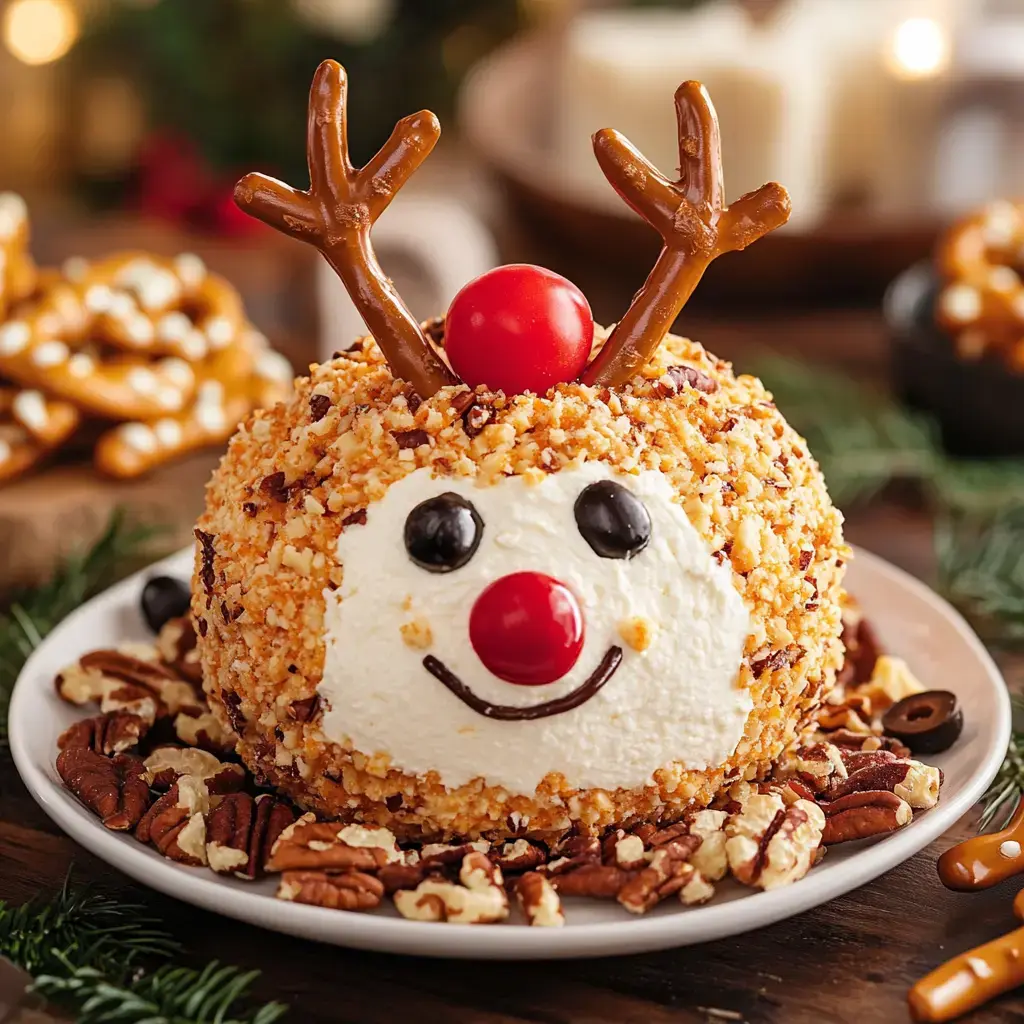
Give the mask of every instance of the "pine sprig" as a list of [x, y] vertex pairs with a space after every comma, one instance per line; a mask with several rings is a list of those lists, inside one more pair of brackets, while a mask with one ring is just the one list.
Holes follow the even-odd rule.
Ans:
[[1005, 643], [1024, 643], [1024, 507], [1006, 509], [988, 517], [946, 509], [940, 512], [936, 522], [936, 544], [941, 588], [987, 637]]
[[47, 583], [22, 591], [14, 596], [5, 615], [0, 613], [0, 746], [6, 742], [7, 710], [15, 682], [28, 657], [57, 624], [86, 600], [103, 590], [152, 557], [152, 545], [165, 531], [160, 527], [130, 523], [122, 511], [114, 513], [104, 533], [86, 553], [70, 557]]
[[273, 1024], [287, 1012], [285, 1005], [274, 1002], [250, 1009], [242, 1008], [259, 973], [213, 962], [201, 970], [167, 963], [150, 972], [145, 968], [154, 961], [168, 961], [180, 952], [180, 946], [142, 907], [119, 902], [99, 894], [74, 894], [66, 886], [50, 901], [36, 900], [13, 909], [0, 901], [0, 954], [34, 977], [33, 991], [60, 1008], [73, 1012], [79, 1024], [257, 1024]]
[[59, 970], [67, 963], [76, 968], [90, 968], [106, 974], [119, 976], [143, 958], [169, 958], [180, 950], [179, 946], [142, 907], [118, 902], [96, 893], [73, 894], [66, 884], [59, 894], [49, 901], [35, 900], [17, 907], [0, 902], [0, 954], [33, 975]]
[[274, 1024], [288, 1011], [285, 1005], [273, 1002], [250, 1011], [238, 1010], [237, 1004], [248, 997], [250, 988], [260, 972], [245, 972], [213, 961], [200, 971], [182, 967], [163, 966], [154, 972], [120, 982], [112, 982], [100, 971], [87, 967], [76, 967], [68, 960], [61, 975], [43, 975], [36, 978], [34, 991], [58, 1005], [75, 1010], [78, 1024], [226, 1024]]
[[806, 439], [827, 480], [832, 498], [841, 507], [868, 500], [895, 479], [928, 480], [934, 475], [941, 460], [936, 430], [927, 418], [912, 413], [884, 396], [838, 373], [786, 357], [771, 355], [755, 360], [754, 371], [763, 380], [786, 418]]
[[1015, 727], [1012, 732], [1005, 758], [994, 781], [982, 798], [983, 811], [979, 824], [979, 831], [985, 831], [991, 827], [998, 831], [1006, 827], [1018, 804], [1024, 796], [1024, 727], [1024, 699], [1015, 694], [1011, 699], [1013, 706]]

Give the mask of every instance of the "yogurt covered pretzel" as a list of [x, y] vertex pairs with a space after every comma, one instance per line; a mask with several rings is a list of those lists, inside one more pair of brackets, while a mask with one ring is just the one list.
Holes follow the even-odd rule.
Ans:
[[0, 317], [5, 316], [10, 306], [31, 294], [36, 285], [36, 270], [28, 251], [29, 219], [26, 204], [21, 197], [11, 192], [1, 192], [0, 197]]
[[194, 363], [237, 342], [247, 325], [240, 295], [224, 278], [208, 272], [200, 257], [185, 253], [172, 259], [138, 252], [113, 255], [93, 264], [76, 257], [65, 262], [64, 273], [90, 316], [94, 340], [131, 352], [176, 356]]
[[84, 412], [107, 419], [141, 418], [146, 419], [180, 411], [193, 396], [196, 384], [193, 368], [181, 358], [168, 357], [155, 361], [140, 355], [100, 355], [94, 345], [93, 325], [95, 317], [85, 306], [77, 290], [65, 282], [56, 282], [13, 319], [0, 326], [0, 374], [25, 387], [43, 389], [55, 397], [70, 402]]
[[939, 245], [938, 268], [946, 283], [936, 302], [936, 321], [954, 335], [959, 353], [966, 358], [977, 358], [990, 349], [1008, 354], [1011, 362], [1024, 368], [1024, 282], [1019, 271], [1024, 265], [1024, 206], [1000, 200], [955, 225]]
[[20, 389], [0, 384], [0, 482], [11, 479], [31, 469], [62, 444], [75, 431], [80, 421], [78, 410], [69, 403], [48, 399], [40, 391]]
[[254, 331], [248, 331], [244, 343], [237, 344], [210, 359], [191, 406], [178, 415], [162, 417], [153, 421], [136, 421], [124, 423], [102, 435], [95, 448], [95, 464], [100, 471], [117, 478], [135, 478], [192, 451], [225, 442], [235, 431], [242, 420], [255, 408], [268, 407], [285, 398], [291, 386], [293, 371], [286, 359], [267, 347], [266, 338]]

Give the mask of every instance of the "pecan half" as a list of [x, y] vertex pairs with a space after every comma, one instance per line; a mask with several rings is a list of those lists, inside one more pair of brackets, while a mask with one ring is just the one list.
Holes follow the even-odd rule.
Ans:
[[827, 846], [849, 841], [868, 838], [892, 832], [912, 821], [913, 811], [909, 804], [893, 793], [885, 791], [850, 793], [821, 807], [826, 817], [821, 840]]
[[565, 921], [561, 906], [561, 901], [558, 893], [547, 878], [538, 872], [530, 871], [519, 877], [515, 886], [516, 900], [530, 926], [547, 927], [562, 927]]
[[195, 866], [206, 864], [206, 826], [204, 814], [210, 809], [209, 797], [204, 783], [189, 776], [182, 776], [159, 798], [139, 821], [135, 833], [140, 842], [153, 845], [167, 858], [186, 865]]
[[114, 712], [77, 721], [58, 737], [58, 748], [62, 750], [70, 748], [86, 748], [107, 756], [127, 751], [137, 747], [148, 731], [149, 725], [145, 720], [136, 715], [124, 712]]
[[[826, 794], [826, 799], [836, 801], [852, 793], [876, 791], [887, 791], [907, 802], [912, 809], [927, 809], [935, 806], [938, 800], [941, 781], [939, 769], [911, 759], [897, 759], [887, 753], [884, 760], [879, 757], [872, 763], [867, 763], [853, 771], [845, 781]], [[861, 759], [872, 756], [861, 754]]]
[[468, 854], [474, 852], [489, 853], [491, 848], [489, 843], [481, 840], [468, 843], [452, 844], [426, 844], [420, 851], [421, 861], [424, 865], [433, 866], [448, 866], [460, 864]]
[[546, 852], [536, 845], [524, 839], [504, 843], [499, 847], [495, 847], [490, 853], [491, 858], [501, 869], [505, 873], [512, 873], [526, 871], [530, 871], [546, 862], [548, 858]]
[[108, 829], [124, 831], [135, 827], [145, 813], [150, 801], [149, 788], [145, 778], [145, 767], [140, 759], [129, 754], [119, 753], [110, 758], [103, 756], [88, 748], [70, 747], [58, 754], [56, 764], [57, 770], [63, 782], [76, 797], [99, 817]]
[[280, 899], [332, 909], [352, 911], [367, 911], [378, 907], [384, 895], [384, 888], [381, 882], [373, 876], [356, 871], [338, 874], [312, 870], [294, 870], [283, 873], [276, 896]]
[[255, 805], [252, 797], [245, 793], [233, 793], [225, 797], [208, 815], [206, 826], [206, 853], [208, 866], [215, 872], [225, 874], [238, 874], [242, 877], [247, 877], [244, 870], [249, 863], [249, 849], [255, 814]]
[[585, 864], [571, 871], [549, 877], [553, 887], [563, 896], [583, 896], [602, 899], [615, 899], [620, 891], [634, 876], [634, 872], [628, 872], [614, 866], [598, 864]]
[[191, 708], [201, 709], [204, 703], [197, 695], [193, 685], [183, 680], [162, 665], [128, 655], [116, 650], [98, 650], [81, 657], [79, 664], [82, 670], [99, 673], [104, 679], [120, 681], [148, 692], [160, 702], [160, 713], [173, 715], [184, 709]]
[[56, 677], [55, 684], [58, 695], [67, 702], [80, 706], [93, 702], [98, 703], [102, 714], [122, 712], [136, 715], [150, 725], [154, 723], [163, 709], [159, 700], [147, 689], [138, 685], [128, 684], [119, 679], [109, 678], [94, 670], [87, 670], [76, 664], [65, 668]]
[[388, 829], [301, 820], [283, 831], [274, 845], [267, 870], [276, 871], [310, 870], [375, 872], [386, 864], [402, 860], [394, 836]]

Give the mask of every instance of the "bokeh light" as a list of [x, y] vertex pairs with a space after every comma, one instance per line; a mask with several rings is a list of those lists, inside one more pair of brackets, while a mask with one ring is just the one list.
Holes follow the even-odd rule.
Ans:
[[893, 71], [902, 78], [926, 78], [936, 76], [946, 69], [949, 60], [950, 50], [948, 35], [940, 23], [930, 18], [911, 18], [901, 23], [893, 34], [890, 56], [890, 63]]
[[42, 65], [58, 60], [69, 51], [79, 35], [79, 21], [75, 10], [67, 0], [12, 0], [3, 13], [2, 34], [4, 45], [16, 58], [29, 65]]

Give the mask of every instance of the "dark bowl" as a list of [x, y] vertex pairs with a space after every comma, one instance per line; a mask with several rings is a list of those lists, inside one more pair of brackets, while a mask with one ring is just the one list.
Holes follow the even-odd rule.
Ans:
[[996, 358], [967, 361], [957, 357], [951, 338], [934, 322], [934, 303], [941, 285], [929, 263], [919, 263], [909, 268], [892, 283], [886, 295], [884, 309], [891, 336], [891, 365], [894, 390], [908, 405], [932, 416], [940, 426], [944, 447], [952, 454], [963, 456], [1005, 457], [1024, 455], [1024, 375], [1012, 373]]

